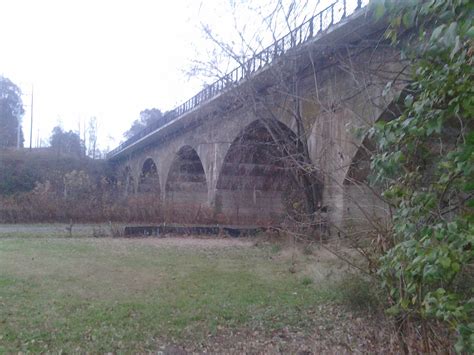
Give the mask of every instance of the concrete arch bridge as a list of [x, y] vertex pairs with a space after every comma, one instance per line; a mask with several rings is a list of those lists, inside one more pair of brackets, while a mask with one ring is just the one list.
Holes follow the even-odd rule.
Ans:
[[[202, 206], [229, 217], [234, 223], [280, 218], [312, 193], [316, 211], [325, 211], [328, 219], [335, 227], [348, 224], [359, 225], [367, 213], [377, 216], [384, 210], [383, 204], [375, 200], [363, 183], [367, 177], [370, 142], [365, 133], [377, 120], [388, 119], [397, 111], [395, 101], [404, 86], [403, 64], [398, 51], [380, 39], [386, 26], [383, 22], [374, 22], [367, 6], [358, 1], [340, 0], [312, 18], [168, 114], [153, 127], [149, 127], [110, 153], [108, 158], [115, 166], [123, 194], [152, 195], [164, 203], [186, 206]], [[307, 185], [297, 184], [303, 178]]]

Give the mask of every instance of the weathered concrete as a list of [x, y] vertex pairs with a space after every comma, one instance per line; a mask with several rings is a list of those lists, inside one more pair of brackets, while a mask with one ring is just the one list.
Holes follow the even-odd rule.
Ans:
[[[326, 206], [331, 221], [338, 226], [348, 223], [355, 226], [362, 219], [356, 211], [356, 205], [370, 205], [369, 211], [382, 210], [384, 205], [371, 199], [360, 183], [365, 179], [366, 172], [352, 179], [354, 163], [363, 146], [364, 132], [383, 116], [395, 97], [403, 88], [400, 73], [402, 69], [398, 52], [380, 42], [380, 24], [374, 24], [360, 14], [344, 22], [316, 41], [304, 45], [295, 53], [286, 55], [280, 62], [254, 76], [252, 80], [219, 96], [158, 129], [112, 157], [128, 193], [135, 191], [155, 194], [166, 203], [186, 204], [190, 206], [203, 205], [230, 216], [237, 222], [241, 220], [263, 220], [281, 215], [285, 212], [285, 199], [293, 193], [294, 183], [281, 159], [282, 154], [272, 140], [265, 122], [278, 120], [279, 130], [295, 141], [307, 144], [312, 165], [322, 179], [323, 193], [320, 207]], [[296, 115], [303, 119], [303, 127], [298, 127]], [[392, 80], [392, 87], [382, 95], [387, 83]]]

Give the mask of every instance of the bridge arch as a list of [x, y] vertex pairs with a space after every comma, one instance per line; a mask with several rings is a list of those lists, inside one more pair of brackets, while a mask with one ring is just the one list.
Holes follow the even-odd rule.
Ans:
[[185, 145], [180, 148], [175, 155], [171, 163], [168, 174], [165, 187], [165, 196], [167, 203], [189, 207], [195, 206], [206, 205], [208, 200], [208, 187], [205, 170], [201, 159], [196, 150], [191, 145]]
[[[270, 219], [276, 219], [289, 212], [295, 206], [303, 207], [304, 193], [298, 182], [293, 165], [299, 158], [301, 143], [292, 130], [281, 121], [265, 121], [257, 119], [248, 124], [237, 136], [227, 149], [217, 180], [214, 206], [216, 213], [220, 213], [240, 223], [247, 223], [263, 222]], [[256, 216], [261, 216], [257, 222]]]
[[[371, 172], [371, 157], [376, 151], [376, 142], [366, 133], [361, 139], [360, 143], [354, 151], [346, 171], [342, 185], [343, 201], [342, 221], [341, 225], [357, 234], [357, 232], [366, 233], [366, 229], [357, 227], [368, 225], [381, 224], [388, 218], [389, 212], [388, 207], [380, 197], [380, 191], [376, 191], [374, 187], [369, 187], [369, 176]], [[400, 100], [396, 100], [389, 104], [383, 112], [378, 117], [375, 122], [392, 120], [402, 112], [402, 105]]]
[[140, 173], [138, 185], [138, 192], [142, 194], [146, 193], [156, 195], [156, 198], [159, 198], [161, 190], [160, 185], [160, 180], [157, 166], [155, 162], [151, 157], [147, 157], [142, 163]]
[[[371, 157], [376, 150], [376, 142], [366, 133], [360, 140], [360, 144], [357, 144], [350, 159], [350, 163], [347, 168], [343, 183], [345, 185], [361, 184], [366, 182], [370, 173], [370, 161]], [[387, 122], [393, 120], [401, 114], [403, 110], [403, 105], [402, 100], [398, 99], [389, 104], [380, 114], [375, 121], [374, 124], [381, 121]], [[401, 96], [404, 97], [405, 93], [402, 91]]]

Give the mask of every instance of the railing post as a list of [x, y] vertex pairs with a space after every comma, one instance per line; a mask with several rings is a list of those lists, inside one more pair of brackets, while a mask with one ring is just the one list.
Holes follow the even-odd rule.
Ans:
[[313, 16], [310, 20], [309, 29], [310, 27], [310, 38], [313, 37], [313, 22], [314, 18]]
[[356, 10], [360, 9], [362, 6], [362, 0], [357, 0], [357, 6]]
[[342, 18], [345, 18], [346, 17], [347, 5], [346, 0], [343, 0], [343, 13]]

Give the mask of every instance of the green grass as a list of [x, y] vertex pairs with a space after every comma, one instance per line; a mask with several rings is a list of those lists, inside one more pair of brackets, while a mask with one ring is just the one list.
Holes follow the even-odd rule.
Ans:
[[161, 344], [179, 343], [183, 344], [204, 342], [219, 329], [242, 329], [257, 330], [269, 333], [284, 327], [303, 331], [310, 328], [314, 321], [311, 316], [319, 306], [336, 297], [335, 290], [324, 284], [310, 282], [308, 277], [289, 273], [290, 258], [276, 257], [271, 247], [256, 248], [248, 244], [229, 247], [209, 247], [161, 244], [153, 240], [32, 238], [0, 238], [0, 352], [57, 352], [156, 351]]

